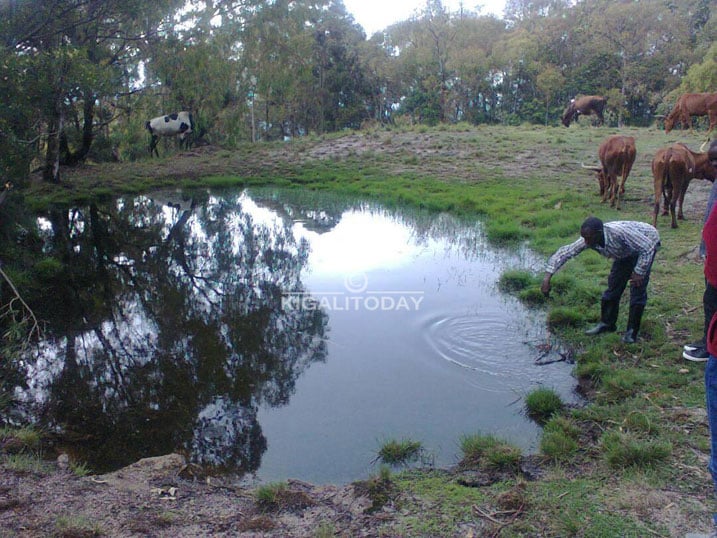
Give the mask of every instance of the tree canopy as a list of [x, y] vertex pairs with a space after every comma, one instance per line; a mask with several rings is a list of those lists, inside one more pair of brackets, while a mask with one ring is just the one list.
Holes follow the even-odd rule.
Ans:
[[186, 109], [194, 114], [195, 134], [229, 147], [240, 142], [277, 139], [391, 122], [554, 123], [569, 100], [579, 94], [608, 95], [609, 118], [617, 124], [645, 125], [668, 109], [682, 91], [714, 91], [716, 19], [709, 0], [578, 0], [508, 0], [503, 19], [464, 9], [451, 13], [440, 0], [428, 0], [420, 14], [367, 37], [340, 0], [235, 0], [183, 1], [14, 0], [0, 4], [0, 90], [5, 98], [0, 115], [0, 138], [6, 150], [0, 158], [0, 174], [21, 182], [33, 168], [42, 168], [44, 180], [59, 183], [61, 167], [91, 159], [135, 159], [146, 154], [145, 121], [159, 115]]

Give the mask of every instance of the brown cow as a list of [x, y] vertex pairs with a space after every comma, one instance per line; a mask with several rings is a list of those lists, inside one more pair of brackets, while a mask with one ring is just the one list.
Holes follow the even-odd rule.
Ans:
[[607, 100], [604, 96], [592, 95], [573, 99], [564, 112], [561, 121], [567, 128], [574, 119], [576, 122], [580, 114], [587, 115], [595, 114], [598, 119], [598, 125], [602, 125], [604, 121], [603, 113]]
[[681, 123], [683, 130], [688, 128], [692, 130], [691, 116], [708, 116], [709, 120], [709, 128], [708, 133], [712, 131], [717, 124], [717, 93], [684, 93], [678, 99], [673, 108], [666, 117], [664, 123], [665, 129], [665, 133], [669, 133], [674, 127], [677, 122]]
[[[611, 205], [620, 210], [620, 195], [625, 193], [625, 182], [636, 159], [636, 146], [634, 137], [621, 135], [611, 135], [600, 144], [598, 154], [601, 165], [600, 167], [586, 167], [596, 172], [603, 203], [609, 198]], [[621, 180], [618, 182], [618, 175]]]
[[655, 202], [653, 216], [653, 226], [656, 226], [657, 217], [660, 207], [660, 200], [663, 196], [665, 205], [663, 215], [667, 214], [668, 208], [671, 215], [671, 228], [678, 228], [677, 219], [684, 220], [683, 209], [684, 198], [691, 178], [706, 179], [713, 182], [717, 177], [717, 171], [710, 162], [707, 153], [695, 153], [682, 143], [677, 143], [657, 151], [652, 162], [655, 196]]

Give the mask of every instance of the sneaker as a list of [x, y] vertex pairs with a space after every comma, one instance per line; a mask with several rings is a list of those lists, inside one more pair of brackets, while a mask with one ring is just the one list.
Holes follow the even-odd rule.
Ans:
[[683, 347], [683, 351], [693, 351], [699, 348], [704, 348], [705, 346], [705, 342], [701, 340], [696, 342], [685, 344]]
[[682, 355], [685, 360], [696, 362], [703, 362], [707, 361], [709, 357], [709, 353], [704, 347], [700, 347], [689, 351], [684, 351]]

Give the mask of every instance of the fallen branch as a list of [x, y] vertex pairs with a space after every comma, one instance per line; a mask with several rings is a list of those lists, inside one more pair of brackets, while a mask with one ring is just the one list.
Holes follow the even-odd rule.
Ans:
[[0, 319], [6, 317], [14, 315], [16, 311], [14, 307], [15, 303], [19, 302], [21, 306], [20, 310], [22, 311], [20, 325], [31, 324], [24, 339], [24, 343], [23, 347], [27, 346], [32, 341], [33, 337], [39, 338], [41, 333], [40, 325], [32, 310], [23, 299], [14, 284], [5, 272], [0, 267], [0, 275], [5, 281], [11, 289], [14, 296], [8, 303], [0, 308]]

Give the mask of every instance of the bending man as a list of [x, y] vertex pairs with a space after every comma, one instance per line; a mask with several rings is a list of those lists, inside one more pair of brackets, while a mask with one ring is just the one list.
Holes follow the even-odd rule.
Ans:
[[635, 221], [617, 221], [604, 223], [596, 217], [589, 217], [583, 223], [580, 230], [581, 238], [574, 242], [558, 249], [550, 258], [547, 263], [545, 276], [540, 289], [546, 295], [550, 293], [552, 276], [569, 260], [589, 248], [614, 261], [608, 277], [608, 286], [601, 297], [601, 321], [594, 327], [586, 331], [586, 334], [595, 335], [605, 332], [615, 332], [620, 299], [629, 281], [630, 285], [630, 307], [627, 328], [622, 338], [623, 342], [632, 343], [636, 341], [643, 313], [647, 300], [647, 287], [655, 254], [660, 245], [660, 238], [657, 229], [646, 223]]

